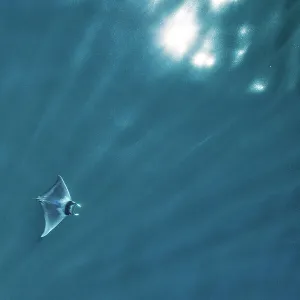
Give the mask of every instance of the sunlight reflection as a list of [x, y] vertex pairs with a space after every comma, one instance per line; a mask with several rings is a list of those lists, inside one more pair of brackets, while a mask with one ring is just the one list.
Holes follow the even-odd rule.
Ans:
[[198, 67], [212, 67], [215, 63], [215, 57], [208, 53], [203, 52], [199, 51], [199, 52], [195, 54], [192, 60], [193, 64]]
[[240, 63], [241, 63], [247, 51], [247, 48], [243, 48], [236, 50], [233, 62], [233, 66], [234, 64], [235, 66]]
[[237, 37], [238, 49], [236, 49], [234, 54], [233, 61], [233, 66], [236, 66], [242, 62], [251, 42], [251, 28], [247, 25], [243, 24], [245, 25], [240, 26], [237, 32]]
[[203, 41], [203, 43], [199, 50], [194, 54], [192, 59], [191, 61], [194, 66], [202, 68], [210, 68], [215, 65], [216, 59], [215, 55], [213, 55], [215, 45], [214, 45], [216, 38], [216, 32], [215, 30], [211, 30]]
[[264, 91], [265, 91], [266, 87], [267, 87], [265, 82], [262, 80], [258, 80], [254, 81], [250, 87], [250, 91], [253, 92], [260, 93]]
[[195, 5], [189, 4], [185, 4], [180, 8], [170, 17], [166, 19], [159, 35], [159, 42], [162, 47], [176, 59], [182, 58], [187, 52], [193, 44], [197, 36], [199, 30], [199, 26], [196, 19], [196, 9]]
[[238, 50], [237, 53], [237, 57], [240, 57], [244, 55], [246, 51], [245, 49], [240, 49], [242, 50]]
[[244, 25], [242, 26], [241, 26], [239, 31], [239, 35], [242, 36], [246, 35], [249, 31], [249, 30], [248, 26]]
[[152, 13], [157, 7], [162, 0], [150, 0], [149, 9]]
[[207, 51], [211, 51], [213, 47], [213, 38], [207, 38], [203, 43], [203, 49], [205, 49]]
[[[221, 27], [215, 26], [214, 21], [206, 27], [202, 28], [200, 21], [202, 17], [197, 15], [203, 11], [201, 1], [190, 0], [186, 0], [183, 5], [179, 6], [168, 16], [162, 22], [156, 37], [158, 46], [174, 59], [178, 61], [185, 57], [193, 67], [200, 69], [211, 69], [216, 67], [216, 63], [220, 67], [223, 63], [222, 58], [226, 58], [229, 56], [223, 52], [223, 40], [227, 41], [223, 36], [223, 31]], [[253, 29], [248, 23], [242, 23], [239, 27], [235, 27], [235, 36], [237, 44], [237, 48], [231, 54], [231, 59], [230, 63], [235, 67], [242, 62], [250, 49], [251, 39], [253, 35]], [[240, 0], [209, 0], [209, 4], [211, 9], [210, 13], [214, 15], [218, 11], [233, 4], [242, 2]], [[148, 0], [154, 7], [161, 4], [164, 0]], [[259, 85], [254, 85], [252, 89], [257, 92], [265, 89]], [[211, 21], [217, 18], [215, 16]]]
[[210, 0], [211, 6], [212, 9], [216, 11], [217, 11], [223, 8], [227, 5], [229, 4], [238, 2], [238, 0]]
[[244, 42], [248, 43], [250, 39], [253, 32], [252, 33], [252, 29], [249, 25], [245, 25], [245, 24], [241, 26], [240, 26], [237, 32], [238, 38], [240, 42]]

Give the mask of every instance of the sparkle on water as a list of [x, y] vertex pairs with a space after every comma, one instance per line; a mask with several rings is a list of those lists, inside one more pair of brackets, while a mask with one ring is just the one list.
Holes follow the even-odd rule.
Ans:
[[229, 4], [239, 2], [236, 0], [210, 0], [210, 4], [212, 9], [217, 11], [223, 8], [225, 8], [225, 6]]
[[256, 93], [260, 93], [264, 91], [265, 91], [266, 87], [266, 82], [263, 80], [257, 80], [253, 82], [250, 86], [250, 91]]
[[179, 59], [183, 57], [194, 43], [196, 38], [199, 31], [199, 25], [196, 18], [196, 7], [193, 5], [184, 4], [183, 6], [179, 8], [176, 12], [166, 19], [160, 31], [159, 38], [159, 42], [166, 52], [170, 54], [174, 59]]
[[[222, 49], [221, 45], [222, 37], [219, 36], [222, 32], [217, 25], [211, 27], [206, 34], [200, 31], [201, 9], [199, 2], [188, 0], [170, 15], [164, 19], [160, 26], [158, 33], [158, 43], [165, 53], [172, 57], [174, 60], [179, 61], [185, 57], [192, 66], [200, 70], [203, 69], [209, 70], [216, 66], [216, 62], [222, 64], [221, 58], [222, 56]], [[236, 33], [236, 39], [237, 47], [232, 54], [232, 67], [236, 67], [244, 60], [245, 56], [248, 52], [253, 34], [253, 29], [250, 24], [244, 24], [240, 25]], [[230, 4], [239, 3], [242, 0], [210, 0], [211, 13], [215, 16], [218, 15], [221, 17]], [[249, 91], [255, 93], [260, 93], [265, 91], [267, 87], [265, 80], [255, 80], [249, 87]], [[164, 0], [150, 0], [151, 4], [155, 6]]]
[[199, 51], [201, 52], [196, 53], [193, 58], [192, 61], [194, 66], [201, 67], [212, 67], [215, 63], [215, 57], [208, 53], [203, 52]]
[[240, 27], [239, 31], [239, 35], [242, 37], [246, 35], [249, 31], [249, 30], [248, 26], [244, 25]]
[[247, 50], [246, 46], [245, 48], [241, 48], [236, 50], [234, 56], [233, 62], [233, 66], [236, 66], [241, 63], [247, 51]]
[[237, 51], [237, 57], [239, 57], [243, 56], [246, 52], [246, 50], [245, 49], [241, 49]]

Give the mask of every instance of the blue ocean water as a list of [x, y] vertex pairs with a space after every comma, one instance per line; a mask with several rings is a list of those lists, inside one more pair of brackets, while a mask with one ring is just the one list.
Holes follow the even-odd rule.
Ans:
[[[56, 0], [50, 1], [1, 1], [0, 6], [0, 147], [1, 201], [0, 300], [69, 299], [116, 299], [249, 300], [299, 300], [300, 284], [300, 138], [300, 1], [205, 0], [201, 1], [147, 0], [115, 1]], [[75, 202], [81, 203], [80, 216], [67, 218], [45, 238], [39, 239], [44, 227], [43, 211], [38, 202], [33, 199], [53, 185], [59, 173], [64, 179]]]

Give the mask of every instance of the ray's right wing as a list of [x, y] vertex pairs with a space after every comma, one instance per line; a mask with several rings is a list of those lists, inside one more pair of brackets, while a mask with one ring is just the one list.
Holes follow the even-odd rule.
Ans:
[[44, 231], [41, 236], [42, 237], [46, 236], [49, 232], [53, 230], [66, 216], [63, 212], [61, 212], [56, 205], [48, 202], [43, 202], [42, 200], [41, 204], [43, 208], [44, 212], [45, 226]]

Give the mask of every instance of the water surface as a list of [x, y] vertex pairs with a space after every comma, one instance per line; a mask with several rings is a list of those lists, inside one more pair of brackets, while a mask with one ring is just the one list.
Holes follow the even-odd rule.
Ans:
[[[0, 72], [0, 144], [1, 204], [0, 298], [4, 300], [34, 299], [131, 299], [184, 299], [292, 300], [299, 298], [300, 236], [299, 226], [300, 208], [299, 114], [300, 108], [300, 1], [153, 1], [104, 1], [62, 0], [42, 3], [38, 1], [18, 1], [0, 4], [1, 39]], [[82, 204], [81, 216], [67, 218], [43, 240], [39, 239], [44, 227], [42, 209], [33, 199], [53, 184], [58, 173], [63, 177], [74, 200]]]

